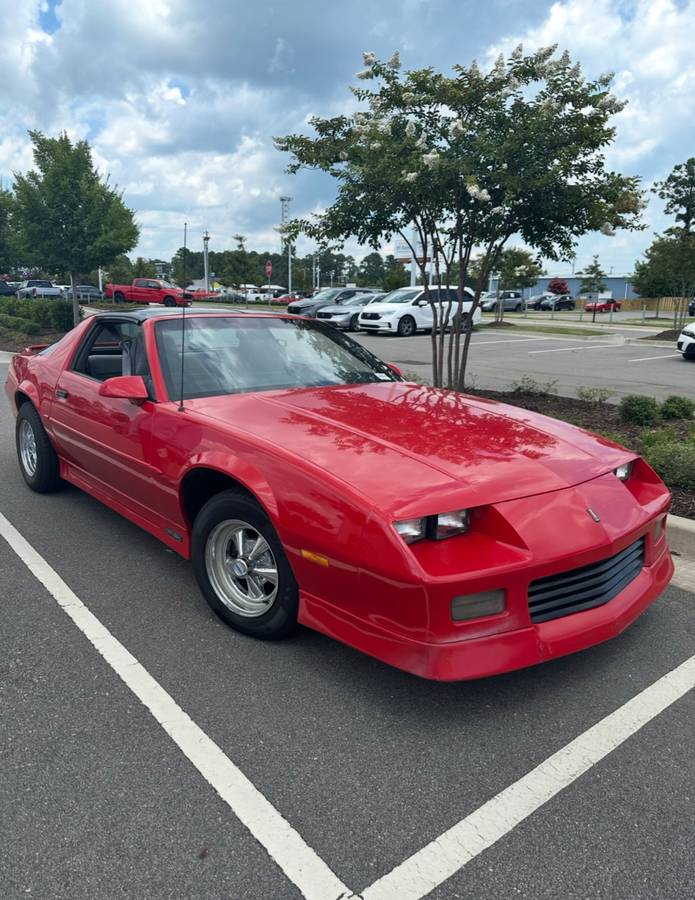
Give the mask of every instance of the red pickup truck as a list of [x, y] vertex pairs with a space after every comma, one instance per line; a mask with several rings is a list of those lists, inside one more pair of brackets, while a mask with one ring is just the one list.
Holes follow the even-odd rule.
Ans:
[[156, 303], [171, 307], [178, 306], [191, 306], [192, 294], [185, 292], [180, 288], [161, 279], [145, 278], [135, 278], [130, 285], [107, 283], [103, 294], [107, 298], [112, 298], [117, 302], [132, 302], [142, 304]]

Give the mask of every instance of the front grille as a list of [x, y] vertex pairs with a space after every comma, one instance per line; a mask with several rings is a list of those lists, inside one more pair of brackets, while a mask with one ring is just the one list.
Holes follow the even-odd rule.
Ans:
[[330, 313], [319, 311], [317, 314], [317, 318], [326, 319], [332, 318], [332, 314]]
[[381, 318], [380, 314], [374, 313], [364, 313], [359, 317], [363, 320], [377, 320]]
[[644, 537], [640, 539], [617, 554], [605, 560], [565, 572], [535, 580], [529, 585], [528, 600], [531, 622], [540, 623], [603, 605], [618, 595], [640, 572], [644, 563]]

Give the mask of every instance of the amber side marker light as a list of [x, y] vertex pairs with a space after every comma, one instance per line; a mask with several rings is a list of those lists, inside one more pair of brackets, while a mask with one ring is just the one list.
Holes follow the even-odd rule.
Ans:
[[328, 557], [322, 555], [306, 549], [301, 549], [301, 556], [306, 559], [313, 562], [325, 567], [328, 567], [330, 563]]
[[471, 595], [455, 596], [452, 601], [451, 612], [453, 620], [462, 621], [502, 613], [505, 608], [505, 591], [500, 589]]

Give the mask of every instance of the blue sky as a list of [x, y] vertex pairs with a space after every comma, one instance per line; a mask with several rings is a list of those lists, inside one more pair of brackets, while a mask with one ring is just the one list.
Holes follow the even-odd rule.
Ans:
[[[99, 166], [125, 191], [126, 201], [135, 209], [142, 231], [138, 254], [169, 258], [180, 243], [184, 219], [194, 237], [208, 227], [214, 249], [232, 246], [232, 235], [241, 231], [258, 250], [276, 245], [280, 194], [293, 196], [292, 213], [305, 214], [330, 202], [334, 190], [331, 180], [312, 174], [285, 176], [286, 158], [273, 148], [272, 136], [305, 128], [309, 114], [330, 115], [354, 108], [349, 88], [366, 49], [385, 57], [398, 47], [405, 68], [430, 65], [447, 71], [456, 62], [490, 64], [499, 50], [508, 51], [521, 40], [527, 49], [558, 42], [593, 76], [610, 69], [617, 73], [613, 92], [631, 102], [617, 118], [618, 140], [609, 153], [609, 164], [627, 174], [640, 174], [648, 185], [695, 152], [695, 72], [690, 38], [695, 31], [695, 1], [560, 0], [554, 4], [537, 0], [346, 0], [340, 5], [318, 0], [298, 0], [294, 3], [238, 0], [150, 0], [136, 5], [130, 0], [0, 0], [0, 16], [13, 40], [4, 42], [3, 87], [0, 96], [0, 177], [32, 165], [26, 130], [62, 131], [90, 140]], [[598, 252], [606, 269], [628, 272], [654, 232], [666, 226], [658, 199], [652, 199], [645, 218], [647, 229], [640, 234], [592, 235], [582, 239], [577, 256], [578, 268]], [[347, 249], [357, 255], [366, 251], [353, 244]]]

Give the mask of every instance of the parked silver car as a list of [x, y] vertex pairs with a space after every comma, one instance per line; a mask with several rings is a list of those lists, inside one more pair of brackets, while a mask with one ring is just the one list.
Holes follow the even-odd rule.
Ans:
[[324, 321], [331, 325], [346, 331], [358, 331], [358, 320], [361, 308], [381, 299], [385, 295], [385, 291], [371, 294], [360, 294], [346, 300], [341, 303], [321, 308], [316, 315], [317, 319]]
[[[75, 286], [75, 292], [79, 300], [99, 300], [103, 299], [103, 292], [99, 290], [99, 288], [93, 285], [87, 285], [79, 284]], [[69, 285], [63, 287], [63, 296], [67, 298], [72, 298], [72, 289]]]

